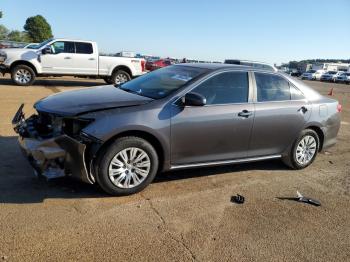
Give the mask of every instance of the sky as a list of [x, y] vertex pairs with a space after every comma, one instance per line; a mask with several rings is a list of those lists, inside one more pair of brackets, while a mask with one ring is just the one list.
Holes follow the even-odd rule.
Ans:
[[0, 23], [11, 29], [23, 30], [26, 18], [39, 14], [43, 15], [51, 25], [55, 37], [80, 39], [97, 41], [100, 51], [111, 53], [122, 51], [133, 51], [165, 57], [186, 58], [221, 61], [227, 58], [254, 60], [280, 64], [287, 61], [318, 58], [341, 59], [350, 59], [350, 0], [296, 0], [290, 1], [274, 0], [146, 0], [118, 1], [106, 0], [62, 0], [58, 1], [36, 0], [15, 1], [11, 0], [0, 0], [0, 9], [4, 15]]

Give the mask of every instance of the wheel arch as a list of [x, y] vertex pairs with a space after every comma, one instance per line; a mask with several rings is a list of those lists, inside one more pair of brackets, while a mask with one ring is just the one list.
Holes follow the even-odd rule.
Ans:
[[113, 136], [103, 143], [95, 153], [96, 158], [98, 158], [100, 153], [107, 148], [119, 138], [124, 137], [132, 136], [141, 138], [145, 140], [151, 144], [153, 146], [157, 153], [159, 160], [159, 165], [158, 170], [163, 170], [164, 165], [165, 161], [165, 150], [163, 146], [158, 138], [152, 134], [148, 132], [139, 130], [127, 130], [129, 131], [124, 131]]
[[316, 132], [318, 136], [320, 141], [319, 152], [322, 151], [324, 140], [324, 136], [325, 136], [322, 130], [319, 126], [313, 125], [306, 127], [306, 129], [310, 129]]
[[129, 75], [132, 79], [133, 75], [131, 69], [127, 66], [123, 65], [119, 65], [115, 67], [112, 71], [111, 75], [114, 75], [112, 74], [119, 70], [122, 70], [129, 74]]
[[10, 67], [10, 72], [12, 72], [13, 68], [16, 66], [21, 65], [25, 65], [30, 67], [34, 72], [37, 77], [38, 73], [36, 67], [30, 62], [23, 60], [19, 60], [14, 62], [13, 62]]

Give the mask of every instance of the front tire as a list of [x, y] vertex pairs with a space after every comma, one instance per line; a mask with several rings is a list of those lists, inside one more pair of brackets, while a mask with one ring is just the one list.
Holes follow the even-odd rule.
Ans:
[[11, 71], [11, 76], [12, 80], [16, 85], [23, 86], [28, 86], [32, 84], [34, 82], [35, 78], [35, 74], [34, 70], [30, 67], [26, 65], [16, 65]]
[[112, 84], [119, 85], [120, 85], [130, 80], [131, 79], [130, 75], [126, 72], [122, 70], [116, 70], [116, 71], [112, 73], [111, 80]]
[[315, 159], [319, 150], [320, 146], [320, 142], [319, 138], [317, 134], [314, 130], [310, 129], [306, 129], [301, 132], [299, 136], [293, 144], [291, 150], [288, 155], [282, 158], [283, 162], [288, 166], [292, 168], [297, 170], [305, 168], [311, 164]]
[[153, 146], [147, 141], [138, 137], [123, 137], [118, 139], [101, 153], [97, 162], [97, 173], [96, 178], [98, 183], [105, 192], [112, 195], [129, 195], [139, 192], [152, 182], [158, 171], [159, 162], [157, 153]]

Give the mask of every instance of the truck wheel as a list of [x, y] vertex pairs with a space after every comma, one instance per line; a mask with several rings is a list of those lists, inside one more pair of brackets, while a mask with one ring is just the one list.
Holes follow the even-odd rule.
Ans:
[[35, 78], [35, 73], [32, 68], [26, 65], [16, 65], [11, 71], [11, 77], [13, 82], [17, 85], [24, 86], [28, 86], [32, 84], [34, 82]]
[[126, 72], [122, 70], [117, 70], [113, 72], [111, 78], [110, 77], [112, 84], [119, 85], [124, 83], [130, 80], [131, 79], [130, 75]]
[[299, 136], [294, 143], [289, 154], [281, 159], [285, 164], [293, 169], [302, 169], [307, 167], [313, 162], [316, 157], [319, 150], [320, 145], [320, 141], [317, 134], [314, 130], [306, 129], [301, 132]]
[[152, 145], [142, 138], [129, 136], [131, 137], [123, 137], [118, 139], [98, 156], [96, 169], [96, 179], [98, 183], [105, 192], [112, 195], [128, 195], [136, 193], [144, 189], [147, 185], [151, 183], [157, 173], [159, 162], [157, 153]]

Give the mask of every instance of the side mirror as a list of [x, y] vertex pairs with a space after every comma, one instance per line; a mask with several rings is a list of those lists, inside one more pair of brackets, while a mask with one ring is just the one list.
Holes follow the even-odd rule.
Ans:
[[42, 49], [42, 54], [52, 54], [52, 50], [51, 47], [46, 47]]
[[200, 94], [192, 92], [188, 93], [182, 98], [183, 105], [184, 104], [186, 106], [204, 106], [206, 103], [206, 98]]

